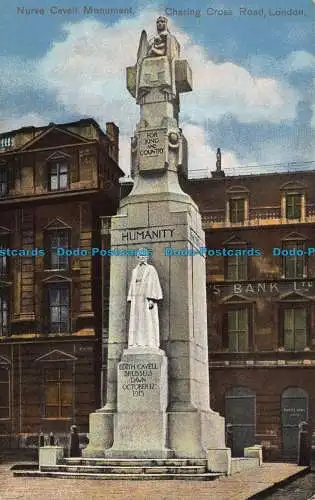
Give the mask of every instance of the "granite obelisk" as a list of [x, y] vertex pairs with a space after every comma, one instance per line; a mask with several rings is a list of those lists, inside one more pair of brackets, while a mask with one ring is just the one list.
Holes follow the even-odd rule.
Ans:
[[[179, 186], [178, 169], [187, 169], [186, 141], [179, 126], [179, 94], [192, 91], [192, 75], [188, 62], [180, 57], [180, 45], [168, 28], [165, 16], [157, 19], [157, 34], [149, 41], [145, 31], [142, 32], [135, 66], [127, 68], [127, 88], [140, 107], [140, 119], [131, 142], [131, 168], [134, 184], [131, 193], [121, 201], [118, 213], [111, 220], [111, 245], [116, 248], [133, 249], [148, 247], [152, 252], [151, 260], [159, 278], [162, 292], [159, 302], [159, 346], [128, 345], [130, 314], [127, 298], [136, 259], [132, 257], [111, 257], [109, 328], [106, 405], [90, 416], [90, 442], [84, 456], [145, 457], [207, 457], [210, 450], [225, 450], [224, 419], [209, 408], [209, 383], [205, 257], [197, 251], [205, 246], [200, 214], [197, 205]], [[197, 250], [194, 256], [169, 256], [165, 248]]]

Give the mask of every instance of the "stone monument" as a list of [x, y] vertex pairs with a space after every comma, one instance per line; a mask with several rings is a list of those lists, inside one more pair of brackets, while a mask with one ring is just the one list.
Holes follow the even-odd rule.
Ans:
[[[148, 42], [146, 31], [142, 32], [135, 66], [127, 67], [127, 88], [140, 107], [140, 119], [131, 142], [131, 170], [134, 181], [132, 192], [121, 202], [117, 215], [111, 219], [111, 247], [136, 251], [145, 245], [152, 251], [152, 265], [145, 263], [142, 270], [134, 257], [111, 257], [109, 326], [106, 405], [90, 415], [89, 445], [84, 452], [85, 457], [186, 458], [211, 458], [210, 463], [226, 462], [224, 419], [210, 408], [207, 332], [207, 311], [205, 257], [197, 250], [205, 245], [200, 213], [196, 204], [179, 186], [178, 169], [187, 170], [186, 142], [178, 122], [180, 93], [192, 91], [192, 74], [187, 61], [180, 58], [180, 45], [168, 28], [165, 16], [157, 19], [157, 35]], [[169, 256], [165, 248], [196, 250], [194, 256]]]

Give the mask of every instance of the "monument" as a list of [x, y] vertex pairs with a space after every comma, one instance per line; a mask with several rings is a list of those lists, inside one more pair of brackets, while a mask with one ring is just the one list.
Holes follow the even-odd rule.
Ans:
[[151, 265], [144, 258], [138, 265], [134, 256], [111, 258], [109, 324], [106, 405], [90, 415], [89, 447], [83, 452], [86, 457], [184, 458], [215, 457], [225, 463], [229, 451], [225, 446], [224, 419], [210, 408], [208, 355], [205, 257], [199, 254], [192, 256], [167, 256], [165, 248], [197, 250], [205, 245], [200, 213], [196, 204], [180, 187], [178, 179], [179, 169], [187, 170], [186, 141], [178, 124], [180, 106], [179, 95], [192, 90], [192, 75], [188, 62], [180, 57], [180, 44], [169, 31], [165, 16], [157, 19], [157, 35], [149, 42], [145, 30], [141, 34], [136, 65], [127, 68], [127, 88], [140, 107], [140, 119], [131, 142], [131, 170], [134, 181], [132, 192], [121, 201], [118, 213], [111, 220], [111, 247], [137, 250], [146, 245], [152, 252]]

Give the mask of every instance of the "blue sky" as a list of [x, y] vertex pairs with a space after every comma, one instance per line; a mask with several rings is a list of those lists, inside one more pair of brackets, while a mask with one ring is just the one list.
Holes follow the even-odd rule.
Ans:
[[[314, 44], [315, 0], [285, 0], [256, 2], [228, 0], [224, 2], [179, 0], [157, 3], [118, 1], [83, 3], [68, 0], [64, 3], [45, 0], [15, 4], [9, 0], [4, 0], [1, 5], [0, 56], [1, 65], [0, 80], [0, 132], [26, 125], [43, 125], [52, 121], [61, 123], [91, 116], [104, 126], [107, 121], [115, 121], [121, 129], [121, 166], [127, 173], [129, 168], [129, 140], [139, 116], [139, 109], [125, 88], [125, 66], [134, 64], [141, 30], [145, 29], [152, 36], [157, 15], [167, 13], [171, 30], [182, 44], [182, 57], [187, 58], [193, 71], [194, 91], [181, 97], [181, 124], [188, 139], [190, 169], [206, 173], [214, 169], [216, 148], [221, 146], [224, 167], [232, 169], [254, 165], [257, 172], [265, 165], [311, 162], [315, 160], [315, 65]], [[84, 5], [94, 8], [132, 8], [132, 13], [120, 16], [84, 13]], [[58, 9], [77, 8], [76, 13], [53, 13]], [[43, 9], [41, 13], [25, 13], [32, 8]]]

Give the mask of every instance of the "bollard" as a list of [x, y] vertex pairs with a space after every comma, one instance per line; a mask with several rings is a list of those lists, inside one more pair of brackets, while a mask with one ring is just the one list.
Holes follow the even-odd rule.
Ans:
[[76, 425], [72, 425], [71, 428], [70, 438], [69, 455], [71, 457], [80, 457], [81, 455], [80, 445], [79, 441], [79, 437], [77, 427]]
[[38, 442], [38, 447], [42, 447], [45, 446], [45, 437], [43, 433], [44, 432], [40, 432]]
[[49, 437], [49, 446], [55, 446], [55, 438], [53, 432], [50, 432]]
[[299, 423], [298, 446], [298, 466], [309, 466], [311, 457], [311, 450], [309, 434], [309, 426], [307, 422], [303, 421]]

